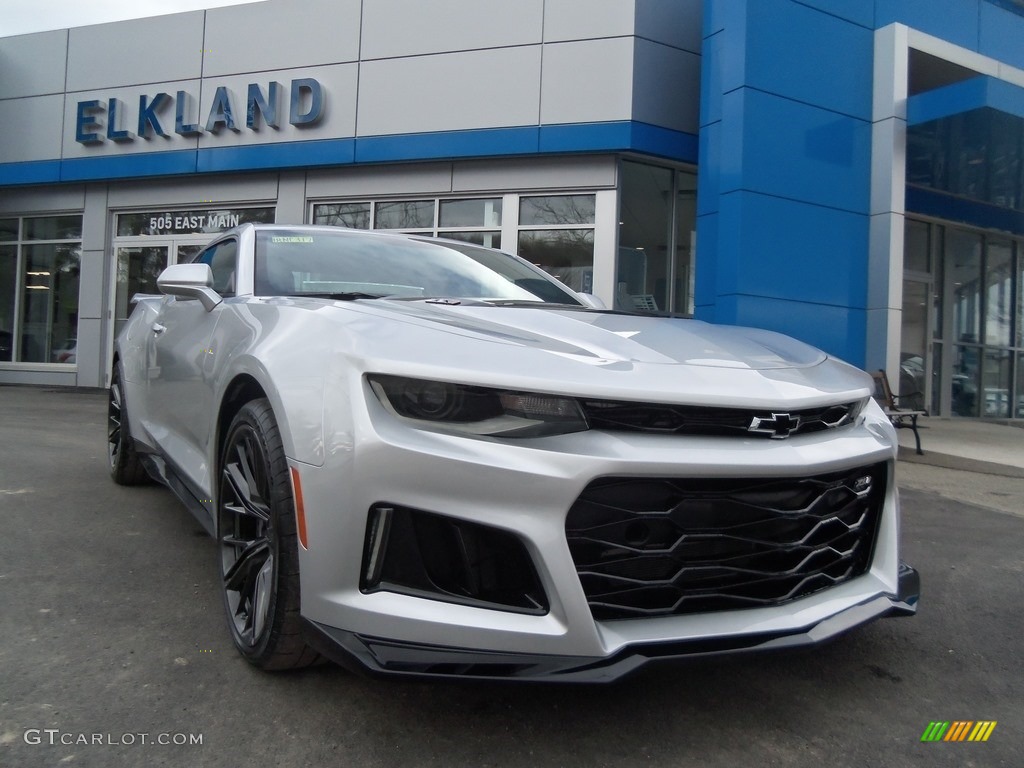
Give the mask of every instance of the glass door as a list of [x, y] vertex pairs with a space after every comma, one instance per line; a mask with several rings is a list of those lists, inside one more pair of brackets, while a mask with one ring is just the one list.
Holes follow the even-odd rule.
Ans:
[[131, 298], [136, 294], [158, 294], [156, 280], [160, 273], [168, 266], [172, 245], [170, 241], [156, 243], [148, 240], [145, 245], [122, 245], [115, 248], [115, 297], [113, 319], [113, 332], [115, 337], [119, 334], [131, 311]]

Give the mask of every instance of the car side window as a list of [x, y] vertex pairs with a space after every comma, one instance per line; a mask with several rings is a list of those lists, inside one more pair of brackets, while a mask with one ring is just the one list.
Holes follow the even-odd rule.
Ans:
[[236, 240], [228, 240], [216, 244], [202, 252], [196, 261], [210, 265], [213, 275], [213, 289], [223, 297], [235, 296], [236, 284], [237, 257], [238, 249]]

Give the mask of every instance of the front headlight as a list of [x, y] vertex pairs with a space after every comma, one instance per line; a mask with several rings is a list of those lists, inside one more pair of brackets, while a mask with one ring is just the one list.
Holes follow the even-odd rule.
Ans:
[[389, 411], [402, 418], [418, 423], [421, 427], [470, 435], [510, 437], [534, 437], [584, 431], [589, 427], [578, 403], [574, 398], [560, 396], [482, 387], [386, 375], [371, 375], [367, 377], [374, 394]]

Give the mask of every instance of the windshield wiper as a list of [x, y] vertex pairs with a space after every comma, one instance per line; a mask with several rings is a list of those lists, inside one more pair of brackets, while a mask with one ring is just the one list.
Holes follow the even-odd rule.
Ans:
[[361, 292], [305, 292], [301, 293], [288, 294], [293, 297], [301, 297], [320, 298], [333, 300], [348, 301], [363, 299], [376, 299], [385, 298], [385, 294], [377, 294]]

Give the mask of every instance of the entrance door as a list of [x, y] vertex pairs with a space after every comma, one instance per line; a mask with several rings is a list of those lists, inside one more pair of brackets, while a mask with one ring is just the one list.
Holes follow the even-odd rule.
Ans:
[[931, 303], [932, 289], [930, 281], [904, 279], [903, 286], [900, 371], [897, 389], [900, 407], [924, 411], [930, 401], [931, 367], [929, 351], [929, 308]]
[[172, 241], [148, 242], [142, 245], [118, 246], [115, 250], [116, 278], [115, 278], [113, 330], [115, 337], [119, 334], [132, 309], [130, 301], [136, 293], [159, 294], [156, 282], [159, 275], [169, 264], [169, 258], [172, 251]]

